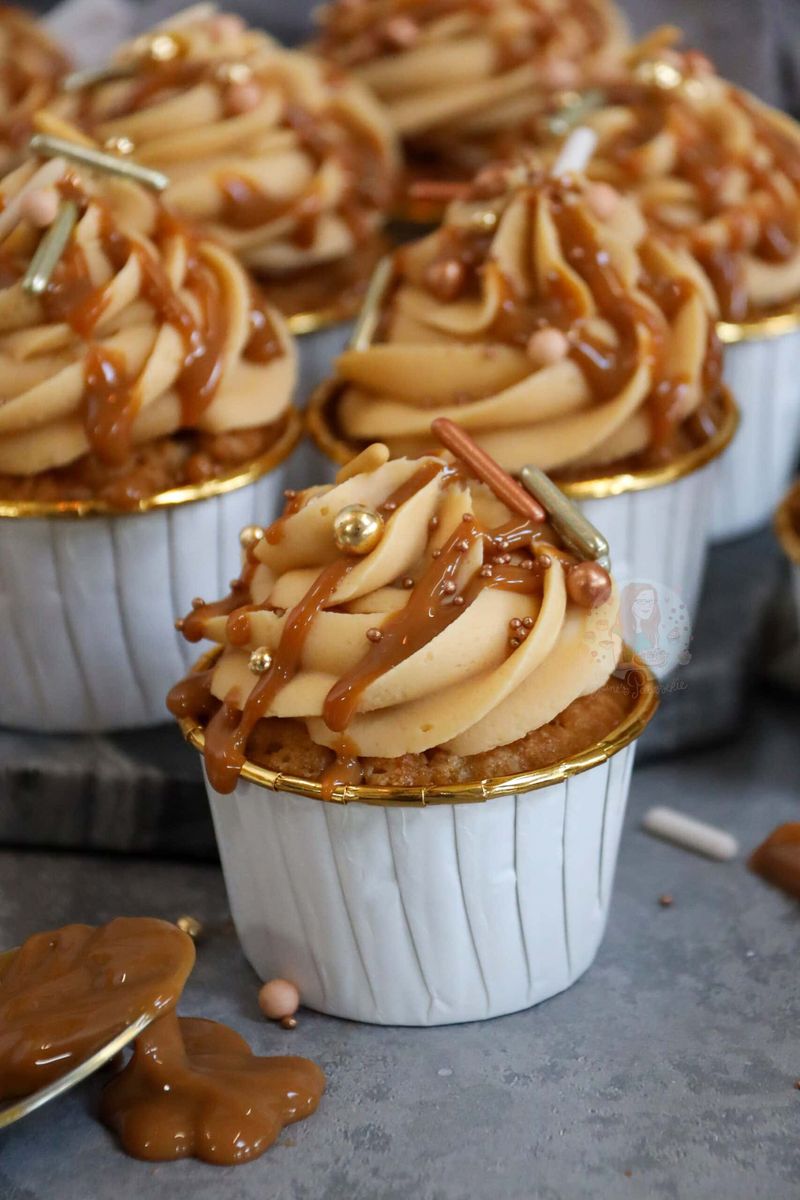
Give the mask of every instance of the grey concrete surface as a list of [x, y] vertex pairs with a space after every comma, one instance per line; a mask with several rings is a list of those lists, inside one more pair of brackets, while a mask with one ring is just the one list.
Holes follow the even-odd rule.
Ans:
[[[535, 1009], [496, 1021], [427, 1031], [362, 1026], [303, 1012], [295, 1034], [286, 1033], [258, 1019], [255, 978], [240, 954], [227, 914], [222, 878], [215, 866], [9, 851], [0, 854], [0, 944], [12, 945], [39, 928], [72, 920], [100, 922], [120, 913], [199, 916], [209, 928], [181, 1011], [229, 1020], [263, 1053], [291, 1051], [317, 1058], [328, 1074], [328, 1090], [315, 1117], [288, 1130], [260, 1162], [228, 1170], [190, 1163], [153, 1166], [126, 1159], [90, 1114], [96, 1093], [92, 1085], [0, 1134], [0, 1198], [7, 1200], [407, 1200], [798, 1200], [800, 1190], [800, 996], [800, 905], [751, 876], [741, 861], [718, 865], [651, 839], [637, 828], [643, 809], [668, 802], [731, 829], [747, 852], [778, 823], [800, 816], [800, 701], [765, 696], [751, 709], [748, 736], [727, 747], [636, 771], [608, 936], [593, 969], [571, 991]], [[668, 891], [675, 899], [671, 908], [660, 908], [657, 897]]]

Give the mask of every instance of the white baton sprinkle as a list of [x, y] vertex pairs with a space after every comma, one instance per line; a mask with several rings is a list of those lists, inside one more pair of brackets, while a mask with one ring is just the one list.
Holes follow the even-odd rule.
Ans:
[[668, 807], [653, 807], [643, 816], [642, 827], [649, 833], [687, 849], [719, 861], [726, 861], [735, 857], [739, 852], [739, 845], [735, 838], [726, 831], [695, 819]]

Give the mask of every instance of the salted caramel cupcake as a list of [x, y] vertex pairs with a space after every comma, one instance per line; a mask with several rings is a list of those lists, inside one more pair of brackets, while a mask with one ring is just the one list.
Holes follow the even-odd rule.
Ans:
[[[486, 173], [449, 208], [444, 225], [432, 235], [397, 251], [382, 294], [371, 343], [355, 345], [337, 360], [335, 378], [316, 398], [312, 427], [323, 449], [340, 461], [380, 433], [395, 454], [419, 454], [431, 446], [430, 422], [439, 416], [457, 420], [506, 470], [517, 474], [526, 464], [546, 469], [573, 496], [592, 502], [592, 520], [608, 534], [622, 576], [662, 580], [691, 606], [695, 601], [705, 541], [708, 465], [731, 437], [735, 420], [720, 387], [714, 294], [691, 254], [658, 238], [646, 225], [635, 202], [578, 175], [554, 176], [523, 164]], [[667, 549], [675, 534], [698, 548], [677, 560]], [[669, 528], [676, 507], [687, 514], [686, 527]], [[674, 489], [688, 492], [678, 507]]]
[[[183, 658], [169, 615], [189, 600], [184, 566], [202, 551], [215, 586], [236, 567], [236, 557], [211, 530], [267, 516], [281, 485], [283, 463], [298, 437], [299, 419], [291, 404], [296, 375], [296, 349], [281, 317], [267, 304], [235, 257], [175, 218], [145, 188], [56, 158], [29, 160], [0, 182], [0, 390], [0, 550], [3, 602], [13, 615], [0, 636], [5, 661], [15, 664], [0, 702], [0, 725], [53, 729], [108, 728], [150, 723], [162, 717], [159, 683]], [[59, 257], [42, 277], [37, 272], [43, 250], [63, 228], [67, 232]]]
[[[671, 42], [672, 30], [645, 41], [620, 79], [587, 98], [574, 98], [581, 121], [598, 133], [598, 147], [587, 169], [591, 178], [635, 196], [650, 227], [672, 245], [690, 251], [703, 268], [716, 297], [720, 337], [726, 345], [725, 377], [742, 409], [744, 428], [720, 470], [713, 534], [720, 537], [739, 536], [766, 522], [789, 483], [800, 449], [800, 401], [795, 381], [800, 367], [800, 125], [717, 75], [708, 59], [694, 51], [680, 52]], [[547, 129], [569, 124], [568, 108], [531, 127], [531, 137], [545, 147], [545, 162], [559, 151]]]
[[41, 23], [21, 9], [4, 5], [0, 10], [0, 173], [5, 173], [24, 149], [31, 132], [34, 113], [51, 101], [70, 66], [66, 53], [52, 40]]
[[390, 121], [406, 146], [413, 174], [434, 177], [469, 177], [478, 167], [518, 146], [524, 126], [546, 105], [553, 92], [587, 86], [613, 73], [621, 64], [629, 42], [625, 18], [609, 0], [409, 0], [336, 0], [320, 8], [318, 52], [353, 72], [376, 93], [386, 107]]
[[247, 27], [239, 17], [229, 14], [198, 15], [190, 10], [121, 48], [109, 69], [77, 76], [51, 112], [76, 124], [102, 145], [170, 175], [165, 201], [172, 211], [193, 221], [271, 283], [271, 293], [289, 315], [307, 315], [338, 303], [341, 314], [348, 306], [347, 288], [358, 290], [365, 260], [373, 261], [372, 242], [390, 206], [397, 161], [396, 143], [383, 111], [367, 89], [340, 70], [308, 54], [284, 49], [264, 33]]
[[[544, 510], [494, 464], [489, 486], [475, 478], [476, 458], [439, 454], [389, 459], [387, 447], [375, 444], [340, 473], [335, 485], [314, 487], [291, 497], [279, 521], [248, 543], [242, 571], [229, 596], [188, 613], [181, 628], [191, 642], [209, 638], [217, 647], [170, 695], [169, 706], [202, 754], [234, 919], [247, 955], [264, 978], [290, 972], [307, 1004], [338, 1015], [381, 1023], [432, 1024], [476, 1019], [525, 1007], [567, 986], [591, 963], [602, 933], [634, 739], [654, 709], [653, 695], [638, 672], [618, 678], [617, 595], [608, 572], [595, 562], [579, 561]], [[471, 915], [485, 910], [491, 892], [492, 928], [477, 920], [472, 940], [466, 934]], [[378, 896], [382, 920], [373, 921]]]

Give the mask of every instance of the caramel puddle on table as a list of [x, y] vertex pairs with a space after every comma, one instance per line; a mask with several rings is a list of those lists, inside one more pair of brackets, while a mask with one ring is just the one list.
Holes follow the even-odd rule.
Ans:
[[34, 936], [26, 941], [0, 976], [0, 1101], [28, 1095], [85, 1059], [143, 1012], [153, 1013], [155, 1021], [137, 1038], [131, 1060], [104, 1089], [100, 1116], [118, 1135], [126, 1153], [147, 1160], [166, 1160], [194, 1156], [211, 1163], [230, 1165], [259, 1157], [287, 1125], [313, 1113], [324, 1089], [324, 1075], [314, 1062], [298, 1057], [256, 1057], [238, 1033], [219, 1023], [198, 1018], [179, 1018], [174, 1010], [195, 961], [192, 939], [170, 923], [146, 918], [120, 918], [100, 928], [77, 924]]
[[779, 825], [752, 854], [748, 863], [750, 868], [770, 883], [800, 900], [800, 821]]

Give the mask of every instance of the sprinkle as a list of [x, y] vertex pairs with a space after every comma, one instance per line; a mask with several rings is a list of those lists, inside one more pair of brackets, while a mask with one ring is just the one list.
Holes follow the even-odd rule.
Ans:
[[462, 539], [455, 543], [455, 548], [462, 552], [467, 552], [470, 547], [470, 542], [466, 539]]
[[424, 271], [424, 282], [429, 291], [439, 300], [445, 302], [455, 300], [462, 292], [466, 282], [466, 270], [463, 264], [457, 259], [448, 259], [431, 262]]
[[465, 602], [463, 596], [458, 595], [453, 598], [453, 604], [457, 606], [463, 606]]
[[441, 557], [442, 551], [441, 549], [436, 549], [432, 551], [432, 558], [437, 559]]
[[385, 512], [393, 512], [397, 509], [397, 505], [395, 501], [389, 501], [386, 502], [381, 506]]
[[196, 918], [190, 915], [182, 915], [177, 919], [176, 924], [179, 929], [194, 940], [201, 936], [203, 932], [203, 927], [201, 922]]
[[185, 623], [183, 618], [177, 618], [174, 623], [174, 627], [177, 631], [181, 631], [184, 627], [184, 623]]
[[[473, 514], [469, 513], [462, 514], [462, 522], [473, 522]], [[436, 519], [438, 523], [438, 518], [436, 518]]]
[[479, 570], [479, 575], [484, 578], [489, 578], [493, 577], [493, 570], [491, 566], [485, 565]]
[[296, 498], [297, 494], [296, 490], [288, 488], [284, 490], [283, 494], [286, 499], [289, 500]]
[[383, 637], [383, 633], [379, 628], [371, 627], [366, 632], [367, 639], [374, 643], [381, 641]]
[[158, 192], [164, 191], [169, 185], [169, 178], [163, 173], [91, 148], [79, 145], [66, 139], [47, 135], [37, 134], [30, 139], [29, 148], [31, 153], [44, 158], [62, 157], [91, 169], [133, 180]]
[[195, 610], [205, 606], [205, 602], [203, 598], [199, 597], [192, 598], [191, 605]]
[[546, 554], [542, 554], [538, 556], [538, 562], [544, 569], [549, 568], [552, 564], [552, 557]]
[[668, 894], [663, 894], [658, 898], [658, 902], [661, 907], [666, 908], [673, 906], [673, 899], [672, 895]]
[[25, 273], [22, 283], [23, 290], [30, 295], [39, 296], [47, 290], [54, 270], [58, 263], [78, 221], [78, 208], [74, 201], [64, 201], [59, 207], [56, 218], [41, 239]]
[[514, 637], [509, 640], [509, 645], [513, 648], [517, 648], [521, 644], [518, 638]]
[[428, 526], [430, 530], [434, 530], [438, 528], [440, 523], [440, 518], [434, 515], [429, 521]]
[[512, 618], [509, 623], [511, 629], [518, 630], [521, 626], [523, 621], [519, 618]]
[[402, 586], [407, 589], [410, 589], [414, 587], [414, 581], [412, 577], [407, 576], [402, 579]]
[[530, 630], [534, 624], [534, 619], [530, 616], [526, 616], [522, 621], [522, 625], [526, 630]]
[[406, 49], [410, 47], [417, 41], [420, 31], [418, 26], [411, 18], [398, 14], [387, 21], [382, 30], [384, 39], [393, 46], [400, 49]]
[[647, 811], [641, 825], [646, 831], [659, 838], [669, 841], [686, 849], [720, 861], [726, 861], [735, 857], [739, 851], [738, 842], [731, 834], [714, 826], [697, 820], [669, 807], [657, 806]]
[[296, 1018], [293, 1016], [286, 1016], [281, 1019], [279, 1023], [282, 1029], [290, 1031], [296, 1029], [298, 1023]]
[[255, 674], [263, 674], [271, 668], [272, 664], [272, 656], [267, 647], [261, 646], [253, 650], [250, 655], [248, 665], [251, 672]]
[[300, 998], [297, 987], [292, 983], [283, 979], [273, 979], [264, 983], [259, 992], [258, 997], [259, 1007], [267, 1018], [280, 1021], [288, 1017], [293, 1017], [297, 1010]]
[[103, 145], [103, 150], [108, 153], [128, 156], [134, 153], [136, 147], [134, 142], [128, 137], [121, 135], [107, 138]]
[[455, 582], [451, 581], [446, 581], [443, 586], [443, 593], [447, 595], [452, 595], [456, 590], [456, 586]]

